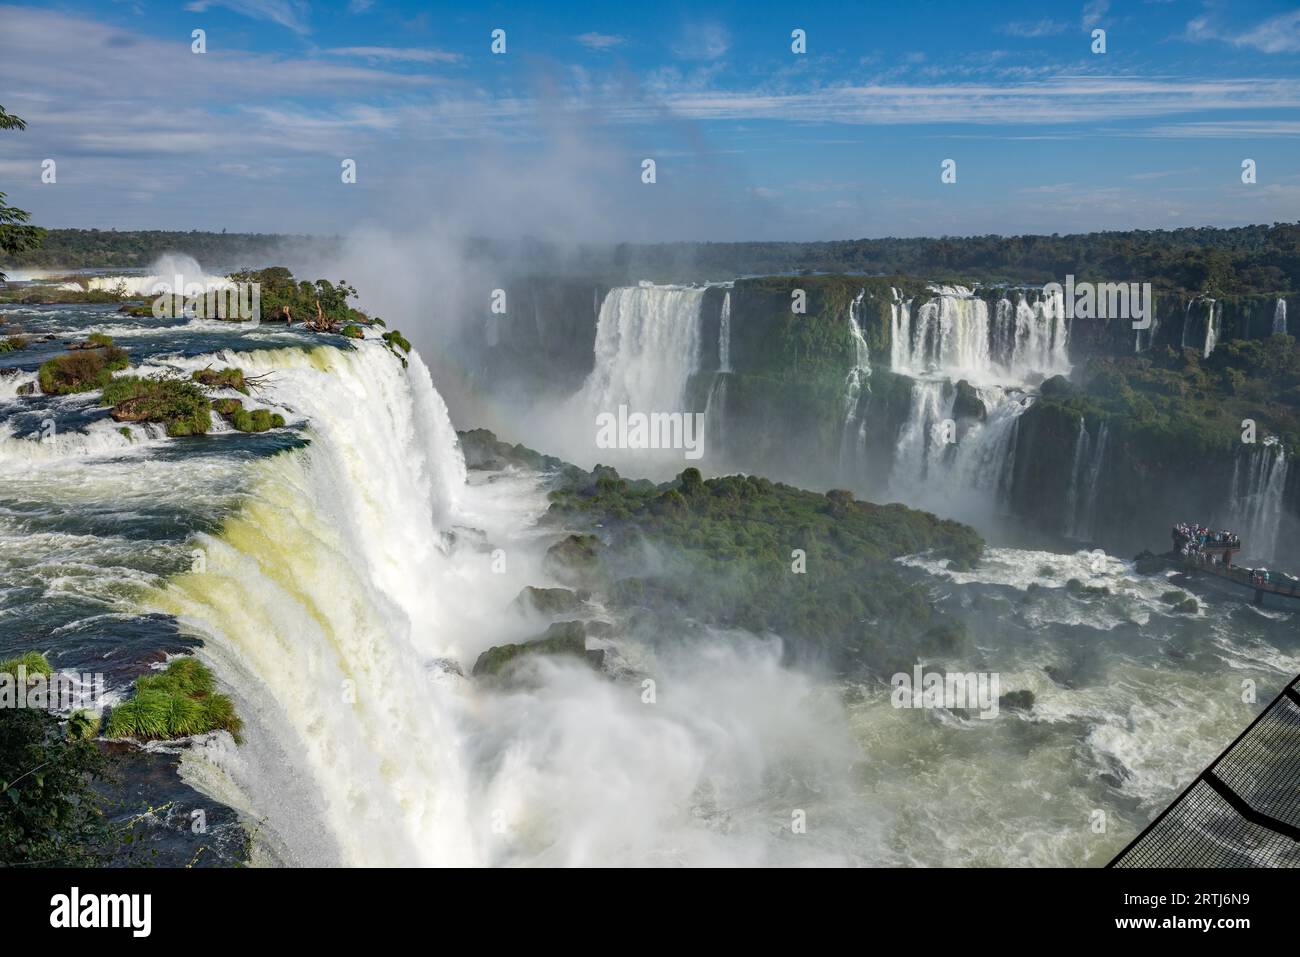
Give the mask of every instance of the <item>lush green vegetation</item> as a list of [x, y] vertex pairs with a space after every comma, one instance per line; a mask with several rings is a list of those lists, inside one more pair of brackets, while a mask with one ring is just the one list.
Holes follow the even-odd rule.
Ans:
[[364, 324], [371, 321], [366, 314], [348, 305], [348, 300], [356, 297], [356, 289], [343, 280], [335, 283], [320, 278], [314, 282], [295, 280], [288, 268], [276, 266], [258, 270], [248, 270], [231, 273], [230, 279], [237, 282], [259, 283], [261, 319], [265, 321], [288, 321], [294, 323], [305, 323], [318, 331], [331, 331], [353, 324]]
[[26, 348], [28, 344], [27, 339], [22, 336], [10, 336], [0, 340], [0, 353], [4, 353], [18, 351]]
[[192, 372], [192, 379], [205, 387], [216, 389], [227, 388], [249, 395], [249, 388], [242, 371], [235, 368], [227, 367], [219, 370], [208, 368]]
[[130, 362], [128, 354], [122, 349], [112, 345], [102, 348], [74, 350], [49, 360], [40, 366], [38, 376], [41, 391], [48, 395], [65, 395], [85, 392], [105, 388], [112, 380], [112, 374], [129, 366]]
[[[902, 555], [928, 551], [965, 568], [979, 560], [984, 543], [971, 528], [898, 505], [881, 506], [855, 500], [850, 492], [837, 490], [821, 495], [756, 477], [730, 476], [704, 481], [697, 469], [687, 468], [674, 482], [659, 486], [622, 479], [612, 468], [599, 467], [590, 474], [570, 467], [552, 497], [550, 520], [589, 532], [563, 540], [548, 555], [549, 568], [568, 583], [587, 583], [606, 592], [617, 606], [661, 610], [711, 623], [779, 633], [802, 651], [828, 658], [844, 668], [865, 667], [889, 672], [911, 664], [916, 655], [957, 652], [965, 640], [961, 627], [936, 612], [925, 587], [906, 575], [893, 560]], [[645, 561], [646, 544], [662, 561]]]
[[31, 650], [6, 660], [0, 661], [0, 675], [6, 674], [16, 676], [20, 667], [25, 668], [27, 676], [43, 675], [50, 676], [53, 672], [52, 667], [42, 652]]
[[112, 407], [112, 417], [118, 422], [144, 422], [165, 423], [168, 436], [176, 437], [205, 434], [211, 427], [211, 407], [207, 397], [199, 386], [193, 382], [173, 377], [148, 378], [133, 376], [114, 378], [104, 385], [100, 404]]
[[[810, 243], [785, 242], [626, 244], [572, 248], [534, 242], [466, 241], [463, 252], [468, 258], [503, 263], [540, 275], [581, 274], [613, 285], [642, 279], [673, 280], [723, 279], [743, 275], [837, 272], [879, 276], [908, 275], [934, 280], [1043, 284], [1072, 273], [1081, 281], [1151, 281], [1158, 289], [1206, 292], [1217, 296], [1300, 291], [1300, 223], [1279, 223], [1224, 229], [1211, 227], [1103, 232], [1090, 234], [861, 239]], [[32, 267], [146, 267], [165, 252], [183, 251], [213, 269], [273, 260], [286, 240], [332, 247], [334, 240], [269, 235], [190, 232], [71, 230], [48, 230], [41, 248], [4, 249], [5, 262]]]
[[1105, 419], [1141, 440], [1136, 444], [1151, 456], [1176, 462], [1211, 454], [1229, 454], [1241, 445], [1243, 419], [1251, 419], [1259, 425], [1259, 440], [1272, 433], [1292, 448], [1300, 447], [1300, 347], [1294, 337], [1279, 334], [1268, 339], [1234, 340], [1220, 343], [1207, 359], [1198, 350], [1166, 348], [1140, 356], [1091, 358], [1079, 377], [1082, 385], [1076, 386], [1059, 377], [1044, 384], [1045, 409], [1054, 405], [1069, 412], [1076, 422], [1080, 414], [1091, 423]]
[[229, 698], [216, 692], [213, 676], [207, 667], [194, 658], [179, 658], [172, 661], [164, 671], [143, 676], [135, 681], [135, 693], [128, 701], [114, 707], [109, 713], [105, 733], [108, 738], [171, 739], [218, 730], [228, 731], [239, 741], [242, 725]]
[[194, 257], [206, 267], [214, 269], [236, 268], [245, 263], [273, 261], [286, 242], [324, 245], [330, 242], [306, 237], [265, 234], [218, 233], [199, 231], [130, 231], [87, 229], [51, 229], [45, 231], [45, 241], [38, 247], [11, 254], [6, 251], [5, 261], [19, 266], [44, 269], [103, 268], [147, 268], [163, 254], [180, 251]]
[[99, 862], [99, 851], [108, 837], [108, 829], [92, 789], [93, 782], [106, 776], [106, 760], [93, 742], [87, 739], [85, 718], [70, 719], [66, 727], [53, 714], [34, 708], [0, 708], [0, 867], [23, 865], [62, 866], [88, 866]]
[[246, 410], [240, 407], [231, 418], [231, 423], [239, 432], [254, 433], [264, 432], [272, 428], [282, 428], [286, 424], [284, 419], [279, 413], [272, 413], [265, 409]]
[[[0, 262], [10, 261], [41, 246], [46, 230], [29, 225], [30, 214], [23, 210], [5, 204], [5, 194], [0, 191]], [[9, 114], [0, 105], [0, 130], [23, 130], [26, 126], [25, 121], [15, 115]], [[5, 281], [5, 274], [0, 270], [0, 284]]]

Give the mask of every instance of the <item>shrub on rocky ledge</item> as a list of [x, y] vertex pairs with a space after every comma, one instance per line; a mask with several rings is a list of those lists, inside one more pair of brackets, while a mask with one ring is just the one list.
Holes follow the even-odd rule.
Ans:
[[110, 380], [103, 388], [101, 405], [111, 406], [113, 420], [120, 422], [146, 422], [165, 423], [167, 435], [174, 437], [204, 434], [211, 429], [211, 405], [201, 388], [193, 382], [174, 378], [150, 378], [127, 376]]
[[101, 348], [87, 349], [70, 352], [51, 359], [39, 366], [38, 377], [41, 390], [46, 395], [67, 395], [102, 389], [112, 378], [112, 373], [127, 368], [130, 359], [125, 351], [115, 346]]

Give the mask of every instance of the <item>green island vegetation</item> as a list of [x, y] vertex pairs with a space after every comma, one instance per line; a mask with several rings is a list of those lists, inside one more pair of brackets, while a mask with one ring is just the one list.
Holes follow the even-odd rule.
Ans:
[[211, 407], [207, 397], [199, 386], [190, 381], [168, 376], [156, 377], [123, 376], [107, 382], [103, 387], [100, 405], [112, 407], [111, 416], [116, 422], [165, 423], [167, 436], [178, 437], [206, 434], [211, 429]]
[[259, 284], [261, 321], [299, 323], [318, 332], [337, 332], [349, 325], [367, 325], [371, 320], [365, 313], [349, 305], [348, 300], [357, 296], [356, 289], [343, 280], [336, 283], [323, 279], [297, 281], [286, 267], [276, 266], [257, 270], [243, 270], [229, 274], [231, 281]]
[[26, 348], [28, 344], [27, 340], [24, 336], [18, 335], [6, 337], [0, 340], [0, 353], [19, 351]]
[[209, 669], [195, 658], [183, 657], [172, 660], [165, 669], [136, 679], [133, 697], [110, 709], [105, 727], [105, 736], [109, 738], [133, 738], [139, 740], [175, 739], [218, 730], [227, 731], [239, 742], [242, 724], [229, 697], [216, 692], [214, 679]]
[[102, 389], [110, 383], [114, 372], [127, 368], [131, 362], [126, 351], [111, 344], [111, 338], [108, 343], [90, 348], [79, 348], [48, 360], [39, 367], [38, 378], [41, 390], [45, 395], [67, 395]]
[[1266, 339], [1240, 339], [1221, 342], [1207, 359], [1196, 349], [1163, 348], [1141, 356], [1119, 357], [1092, 356], [1072, 382], [1058, 376], [1042, 384], [1042, 398], [1027, 415], [1077, 423], [1081, 415], [1095, 435], [1096, 424], [1107, 420], [1113, 435], [1117, 429], [1132, 439], [1129, 446], [1143, 449], [1145, 460], [1176, 463], [1204, 457], [1230, 458], [1241, 446], [1243, 420], [1250, 419], [1259, 425], [1258, 441], [1272, 434], [1290, 448], [1300, 448], [1300, 347], [1291, 335], [1276, 335]]
[[272, 413], [266, 409], [244, 410], [242, 406], [227, 418], [236, 430], [247, 433], [258, 433], [267, 431], [271, 429], [284, 427], [286, 420], [278, 413]]
[[[983, 539], [967, 526], [902, 506], [860, 502], [844, 489], [818, 494], [753, 476], [736, 475], [704, 480], [696, 468], [687, 468], [671, 483], [623, 480], [613, 468], [599, 466], [589, 474], [570, 466], [559, 473], [559, 484], [550, 494], [549, 522], [580, 531], [551, 547], [547, 566], [562, 582], [602, 591], [617, 608], [668, 612], [711, 624], [779, 633], [797, 647], [791, 650], [825, 658], [846, 669], [867, 668], [884, 674], [912, 664], [918, 655], [942, 655], [960, 651], [968, 641], [961, 625], [934, 609], [929, 592], [893, 560], [904, 555], [927, 552], [959, 568], [970, 568], [982, 557]], [[661, 561], [646, 562], [645, 547], [662, 554]]]
[[229, 389], [249, 395], [249, 385], [245, 380], [242, 370], [230, 367], [217, 370], [209, 368], [194, 371], [191, 377], [194, 381], [208, 388], [217, 389]]

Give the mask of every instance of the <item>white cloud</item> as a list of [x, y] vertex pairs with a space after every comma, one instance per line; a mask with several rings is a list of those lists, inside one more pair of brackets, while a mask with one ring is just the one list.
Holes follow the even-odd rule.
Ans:
[[1098, 25], [1109, 10], [1111, 0], [1090, 0], [1084, 5], [1081, 21], [1082, 25], [1086, 30]]
[[251, 18], [273, 22], [299, 33], [311, 32], [308, 24], [309, 6], [304, 0], [196, 0], [185, 5], [186, 10], [192, 12], [203, 12], [213, 7], [222, 7]]
[[1069, 28], [1069, 23], [1047, 19], [1043, 19], [1035, 22], [1015, 22], [1007, 24], [1003, 29], [1004, 33], [1014, 36], [1025, 38], [1037, 38], [1062, 34]]
[[730, 37], [725, 28], [718, 23], [691, 25], [685, 28], [680, 38], [673, 48], [674, 55], [684, 59], [698, 59], [713, 60], [722, 57], [730, 47]]
[[327, 48], [323, 52], [330, 55], [359, 57], [377, 61], [392, 61], [457, 63], [464, 59], [461, 54], [434, 49], [408, 48], [377, 46], [359, 46], [353, 47]]
[[1235, 33], [1218, 24], [1208, 15], [1197, 17], [1188, 22], [1184, 31], [1184, 38], [1195, 42], [1216, 41], [1225, 42], [1238, 47], [1254, 49], [1266, 53], [1291, 53], [1300, 52], [1300, 9], [1269, 18], [1240, 33]]
[[596, 32], [589, 32], [577, 36], [573, 39], [592, 50], [604, 50], [619, 46], [626, 42], [626, 38], [618, 35], [603, 34]]

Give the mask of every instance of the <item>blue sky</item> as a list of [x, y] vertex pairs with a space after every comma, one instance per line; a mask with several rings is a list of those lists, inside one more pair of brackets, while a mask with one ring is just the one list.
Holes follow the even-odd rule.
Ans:
[[[167, 3], [98, 1], [0, 7], [0, 104], [28, 120], [27, 132], [0, 134], [0, 188], [44, 226], [339, 232], [360, 225], [412, 227], [433, 223], [478, 234], [637, 241], [676, 239], [831, 239], [863, 236], [1043, 232], [1236, 224], [1300, 219], [1300, 12], [1293, 3], [1121, 0], [1081, 3], [492, 3], [477, 5], [356, 0], [332, 4], [285, 0]], [[57, 183], [40, 183], [41, 160], [57, 162]], [[357, 161], [357, 183], [340, 182], [343, 159]], [[1257, 161], [1258, 183], [1240, 182], [1245, 158]], [[506, 54], [490, 52], [492, 30], [506, 30]], [[640, 182], [645, 157], [657, 162], [657, 183]], [[939, 181], [944, 159], [957, 162], [957, 182]], [[206, 31], [207, 53], [191, 52], [193, 29]], [[807, 53], [791, 52], [794, 29], [806, 30]], [[1091, 52], [1093, 29], [1106, 30], [1106, 53]]]

